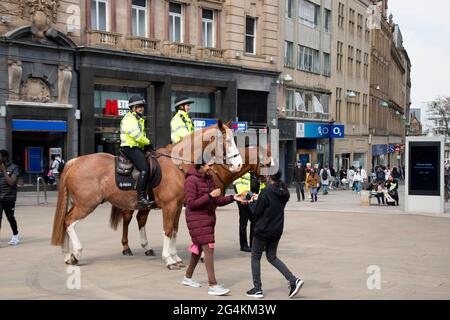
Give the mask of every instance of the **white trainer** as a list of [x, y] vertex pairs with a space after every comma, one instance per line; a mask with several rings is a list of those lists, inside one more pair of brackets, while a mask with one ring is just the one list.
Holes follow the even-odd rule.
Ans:
[[197, 282], [191, 278], [184, 277], [183, 281], [182, 282], [183, 285], [197, 288], [202, 286], [201, 285], [201, 284]]
[[212, 286], [209, 287], [208, 293], [209, 295], [218, 296], [222, 296], [227, 294], [232, 291], [231, 290], [223, 287], [223, 285], [217, 285], [219, 284]]
[[20, 242], [19, 235], [13, 235], [11, 239], [8, 244], [11, 245], [18, 245]]

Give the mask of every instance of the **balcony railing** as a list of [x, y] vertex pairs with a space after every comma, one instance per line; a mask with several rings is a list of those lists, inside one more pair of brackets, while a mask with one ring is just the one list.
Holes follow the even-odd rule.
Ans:
[[100, 45], [98, 46], [117, 47], [120, 43], [122, 35], [117, 33], [110, 32], [97, 30], [94, 30], [87, 32], [89, 41], [89, 44], [93, 46]]
[[201, 56], [200, 57], [204, 59], [223, 59], [225, 56], [226, 49], [214, 48], [202, 48], [198, 50], [201, 52]]
[[287, 118], [307, 119], [309, 120], [313, 119], [314, 120], [329, 121], [331, 118], [331, 114], [329, 113], [311, 112], [307, 111], [287, 110], [286, 110], [285, 114]]
[[160, 50], [160, 40], [156, 40], [142, 37], [128, 37], [127, 40], [127, 48], [130, 50], [135, 51], [139, 51], [152, 52], [152, 53], [161, 51]]

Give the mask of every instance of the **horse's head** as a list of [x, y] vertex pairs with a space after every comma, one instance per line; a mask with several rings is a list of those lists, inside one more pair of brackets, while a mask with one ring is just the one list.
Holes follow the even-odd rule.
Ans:
[[231, 172], [237, 172], [241, 170], [243, 163], [243, 161], [238, 149], [234, 140], [234, 134], [227, 124], [224, 124], [220, 119], [216, 126], [212, 126], [204, 130], [203, 135], [203, 140], [208, 142], [205, 148], [204, 156], [209, 152], [213, 163], [226, 165]]
[[256, 175], [261, 176], [267, 175], [270, 168], [275, 165], [274, 160], [271, 153], [271, 149], [269, 145], [266, 147], [261, 146], [263, 145], [259, 145], [258, 148], [258, 160], [256, 170]]

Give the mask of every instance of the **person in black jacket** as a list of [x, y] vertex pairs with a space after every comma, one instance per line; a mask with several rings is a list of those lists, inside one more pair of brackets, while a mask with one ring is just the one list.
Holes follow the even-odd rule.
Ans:
[[301, 198], [304, 202], [305, 198], [305, 190], [306, 173], [305, 168], [302, 163], [302, 162], [298, 161], [296, 166], [294, 170], [294, 181], [296, 186], [297, 200], [298, 202], [302, 201], [300, 199], [300, 192], [301, 194]]
[[262, 298], [263, 296], [261, 279], [260, 262], [263, 251], [265, 250], [268, 261], [283, 274], [290, 284], [289, 299], [297, 295], [304, 282], [302, 279], [296, 277], [276, 255], [278, 244], [283, 232], [284, 220], [284, 209], [289, 199], [290, 195], [289, 191], [285, 184], [281, 181], [281, 171], [279, 170], [276, 174], [269, 177], [268, 186], [261, 192], [256, 202], [250, 206], [254, 213], [255, 225], [252, 249], [251, 265], [254, 288], [246, 292], [248, 297]]

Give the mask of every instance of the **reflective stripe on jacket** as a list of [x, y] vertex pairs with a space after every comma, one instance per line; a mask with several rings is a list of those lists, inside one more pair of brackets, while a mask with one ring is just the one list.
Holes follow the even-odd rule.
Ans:
[[192, 121], [189, 116], [185, 111], [181, 110], [179, 110], [174, 116], [171, 121], [170, 125], [171, 127], [171, 137], [172, 143], [176, 143], [178, 142], [184, 137], [194, 132], [194, 127]]
[[239, 178], [233, 182], [233, 184], [235, 187], [238, 194], [240, 194], [243, 192], [252, 190], [251, 189], [251, 176], [249, 172], [248, 172], [245, 174], [240, 178]]
[[120, 147], [138, 147], [142, 149], [146, 146], [150, 144], [150, 140], [146, 137], [145, 128], [145, 120], [139, 116], [134, 112], [129, 111], [123, 118], [120, 125], [121, 133], [120, 132], [121, 143]]

